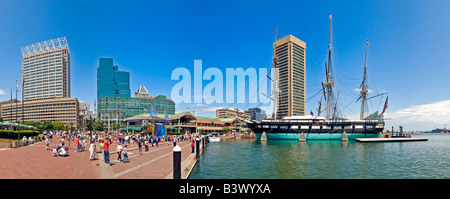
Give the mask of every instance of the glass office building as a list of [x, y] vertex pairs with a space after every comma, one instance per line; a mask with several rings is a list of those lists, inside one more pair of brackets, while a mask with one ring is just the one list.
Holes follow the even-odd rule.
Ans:
[[141, 98], [105, 97], [98, 97], [98, 118], [104, 120], [110, 119], [114, 121], [119, 119], [119, 122], [123, 122], [127, 118], [138, 115], [138, 114], [147, 113], [149, 116], [153, 106], [158, 114], [165, 114], [166, 112], [169, 114], [175, 114], [175, 102], [163, 95], [160, 95], [155, 97]]
[[117, 66], [113, 66], [113, 58], [99, 58], [99, 65], [97, 69], [97, 98], [104, 97], [115, 97], [130, 98], [131, 93], [130, 86], [130, 73], [125, 71], [119, 71]]
[[250, 114], [251, 120], [255, 120], [259, 121], [264, 119], [266, 118], [266, 114], [265, 110], [263, 110], [260, 108], [249, 108], [246, 112]]
[[131, 91], [130, 88], [130, 73], [128, 72], [118, 70], [118, 66], [113, 66], [113, 58], [100, 58], [97, 70], [97, 118], [106, 121], [116, 121], [123, 122], [126, 118], [134, 116], [139, 114], [146, 113], [150, 114], [153, 106], [158, 114], [163, 114], [166, 112], [169, 114], [175, 114], [175, 103], [170, 99], [163, 95], [160, 95], [156, 97], [150, 97], [144, 86], [140, 86], [137, 93], [144, 94], [143, 96], [139, 95], [135, 99], [130, 96]]

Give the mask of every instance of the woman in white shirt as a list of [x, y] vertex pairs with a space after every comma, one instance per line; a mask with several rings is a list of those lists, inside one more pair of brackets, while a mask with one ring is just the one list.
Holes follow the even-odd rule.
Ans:
[[25, 147], [27, 144], [27, 139], [25, 135], [22, 140], [24, 144]]
[[90, 160], [95, 160], [95, 143], [91, 141], [90, 148], [89, 147], [90, 155]]

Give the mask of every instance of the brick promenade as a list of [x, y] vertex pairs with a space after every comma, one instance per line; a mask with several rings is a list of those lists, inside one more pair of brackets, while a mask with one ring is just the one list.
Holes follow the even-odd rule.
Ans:
[[[144, 146], [140, 155], [136, 144], [128, 146], [129, 163], [118, 162], [116, 150], [117, 144], [116, 139], [110, 147], [110, 160], [113, 165], [104, 164], [102, 153], [96, 153], [97, 160], [89, 160], [89, 142], [86, 143], [86, 151], [82, 152], [75, 152], [76, 148], [75, 141], [71, 141], [69, 151], [70, 156], [64, 157], [53, 157], [50, 150], [45, 150], [45, 141], [24, 147], [5, 149], [0, 149], [0, 179], [106, 179], [163, 179], [171, 173], [173, 169], [173, 142], [169, 145], [165, 142], [159, 143], [159, 147], [149, 147], [149, 151], [145, 151]], [[176, 143], [182, 148], [182, 163], [191, 153], [190, 140]], [[53, 139], [50, 143], [50, 148], [56, 147], [59, 143], [59, 139]]]

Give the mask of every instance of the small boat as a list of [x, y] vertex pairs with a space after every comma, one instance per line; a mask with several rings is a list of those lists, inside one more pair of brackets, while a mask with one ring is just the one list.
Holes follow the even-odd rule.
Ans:
[[210, 142], [220, 142], [221, 139], [219, 133], [215, 132], [213, 132], [210, 134], [209, 141]]

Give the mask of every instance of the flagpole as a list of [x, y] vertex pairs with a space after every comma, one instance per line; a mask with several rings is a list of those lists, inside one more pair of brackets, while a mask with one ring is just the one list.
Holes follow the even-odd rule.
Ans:
[[118, 96], [118, 102], [117, 117], [117, 129], [119, 129], [119, 115], [120, 101], [120, 93]]
[[12, 104], [13, 100], [12, 95], [12, 87], [11, 89], [11, 93], [10, 108], [10, 118], [9, 122], [12, 122], [12, 109], [13, 105]]
[[20, 128], [18, 121], [18, 115], [17, 108], [18, 110], [17, 101], [17, 97], [18, 87], [18, 83], [16, 79], [16, 103], [15, 101], [16, 107], [16, 122], [18, 125], [16, 129], [18, 132], [18, 138], [20, 141], [20, 131], [19, 126]]
[[24, 126], [24, 83], [25, 81], [23, 71], [22, 74], [22, 122]]
[[165, 117], [164, 115], [165, 119], [164, 117], [165, 121], [165, 135], [167, 135], [167, 121], [168, 117], [166, 107], [165, 110]]

